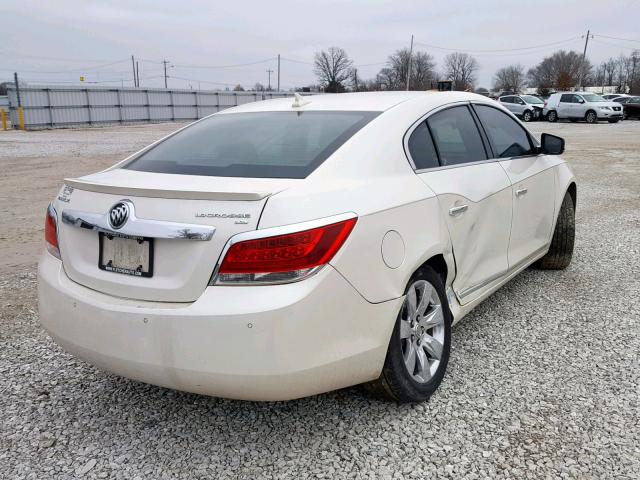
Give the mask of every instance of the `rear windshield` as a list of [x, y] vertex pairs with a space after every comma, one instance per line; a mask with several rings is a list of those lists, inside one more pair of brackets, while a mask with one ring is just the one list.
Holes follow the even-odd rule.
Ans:
[[379, 112], [339, 111], [309, 111], [305, 112], [268, 112], [234, 113], [215, 115], [198, 122], [157, 145], [122, 168], [139, 171], [163, 173], [231, 177], [276, 178], [305, 178], [355, 133], [379, 114]]

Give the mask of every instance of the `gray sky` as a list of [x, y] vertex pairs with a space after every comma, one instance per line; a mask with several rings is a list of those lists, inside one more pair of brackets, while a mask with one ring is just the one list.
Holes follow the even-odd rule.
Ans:
[[[358, 66], [362, 78], [373, 78], [392, 51], [409, 45], [411, 33], [415, 35], [416, 49], [433, 54], [439, 66], [450, 48], [474, 54], [480, 64], [477, 86], [491, 87], [494, 71], [507, 64], [519, 63], [528, 68], [559, 48], [582, 51], [586, 29], [600, 36], [590, 39], [588, 57], [595, 62], [640, 48], [640, 0], [580, 1], [404, 1], [279, 1], [269, 3], [250, 0], [242, 2], [220, 2], [193, 0], [103, 0], [13, 1], [3, 0], [0, 4], [2, 39], [0, 43], [0, 79], [9, 79], [15, 70], [28, 82], [76, 82], [82, 74], [90, 81], [109, 82], [104, 85], [131, 84], [131, 54], [140, 59], [141, 86], [158, 87], [163, 85], [161, 60], [165, 58], [176, 66], [169, 69], [169, 87], [199, 88], [224, 88], [223, 84], [251, 86], [258, 82], [267, 83], [267, 69], [276, 70], [276, 54], [281, 53], [281, 87], [305, 86], [315, 81], [311, 64], [314, 52], [333, 45], [343, 47]], [[196, 68], [192, 66], [219, 66], [261, 62], [236, 68]], [[514, 49], [555, 43], [559, 44], [524, 50]], [[113, 62], [121, 63], [95, 68]]]

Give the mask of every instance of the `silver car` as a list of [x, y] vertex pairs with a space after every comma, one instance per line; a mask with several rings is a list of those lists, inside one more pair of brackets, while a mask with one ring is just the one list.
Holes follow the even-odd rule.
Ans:
[[533, 95], [506, 95], [508, 96], [503, 96], [498, 99], [506, 108], [526, 122], [542, 118], [542, 110], [544, 106], [544, 102], [539, 98]]
[[554, 122], [560, 119], [568, 119], [573, 122], [583, 120], [589, 123], [595, 123], [599, 120], [606, 120], [610, 123], [615, 123], [623, 118], [623, 109], [621, 104], [614, 102], [608, 101], [601, 96], [587, 92], [559, 92], [551, 95], [545, 104], [544, 110], [544, 114], [548, 121]]

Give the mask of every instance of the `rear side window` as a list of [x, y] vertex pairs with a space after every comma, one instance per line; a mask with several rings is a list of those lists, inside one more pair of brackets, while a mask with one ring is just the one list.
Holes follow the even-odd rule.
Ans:
[[426, 122], [422, 122], [412, 133], [409, 139], [408, 144], [409, 152], [412, 159], [417, 170], [439, 166], [437, 154], [429, 131]]
[[561, 97], [560, 102], [567, 103], [574, 103], [574, 99], [573, 101], [574, 95], [572, 94], [563, 94]]
[[481, 137], [475, 122], [467, 106], [460, 106], [447, 109], [432, 115], [427, 121], [440, 157], [440, 161], [443, 166], [486, 160], [487, 157]]
[[498, 109], [481, 105], [475, 105], [475, 109], [489, 139], [495, 151], [497, 158], [507, 158], [533, 154], [534, 150], [529, 137], [525, 130], [513, 119], [508, 115]]
[[230, 177], [275, 178], [305, 178], [360, 129], [377, 116], [380, 112], [338, 111], [317, 111], [293, 112], [261, 112], [220, 114], [205, 119], [189, 127], [155, 146], [124, 167], [131, 170], [162, 173]]

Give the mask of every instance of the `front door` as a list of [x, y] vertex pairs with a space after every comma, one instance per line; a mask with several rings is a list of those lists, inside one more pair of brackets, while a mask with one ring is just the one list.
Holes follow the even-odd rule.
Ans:
[[508, 254], [509, 269], [515, 269], [542, 252], [548, 247], [554, 217], [555, 179], [553, 168], [558, 162], [557, 158], [538, 154], [534, 144], [526, 130], [513, 118], [499, 109], [483, 105], [473, 106], [490, 141], [495, 157], [499, 159], [501, 165], [508, 176], [512, 189], [513, 214]]

